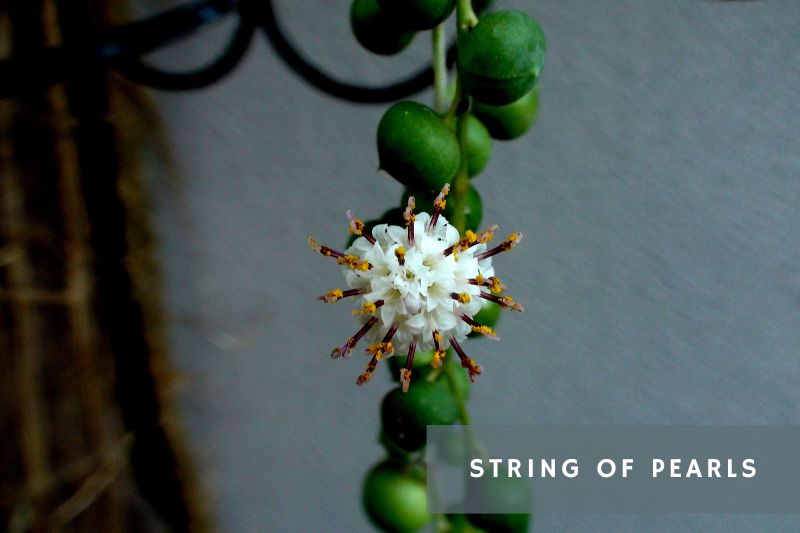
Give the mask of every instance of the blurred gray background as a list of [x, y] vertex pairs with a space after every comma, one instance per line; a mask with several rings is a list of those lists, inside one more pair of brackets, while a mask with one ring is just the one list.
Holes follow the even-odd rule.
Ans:
[[[540, 21], [548, 40], [548, 58], [541, 81], [541, 113], [534, 131], [519, 141], [497, 144], [488, 170], [473, 182], [485, 201], [484, 222], [526, 233], [521, 248], [496, 260], [498, 271], [528, 312], [504, 316], [498, 327], [503, 342], [469, 341], [467, 350], [486, 367], [469, 403], [476, 424], [799, 424], [800, 415], [800, 1], [702, 1], [498, 0], [495, 6], [522, 8]], [[174, 361], [181, 377], [180, 405], [221, 531], [370, 531], [359, 502], [363, 473], [383, 455], [377, 440], [380, 398], [393, 385], [385, 368], [363, 388], [354, 384], [363, 360], [331, 361], [327, 354], [355, 330], [348, 305], [324, 306], [312, 298], [342, 283], [337, 266], [306, 248], [306, 236], [340, 247], [346, 239], [345, 209], [371, 219], [398, 203], [402, 186], [377, 169], [374, 132], [385, 106], [358, 106], [332, 99], [298, 80], [260, 37], [237, 72], [213, 88], [190, 93], [153, 92], [164, 120], [175, 171], [155, 174], [151, 182]], [[281, 19], [305, 55], [343, 79], [375, 84], [397, 78], [429, 60], [429, 35], [420, 35], [404, 55], [386, 59], [361, 51], [348, 31], [349, 2], [275, 0]], [[539, 531], [800, 530], [798, 515], [542, 515], [534, 520]], [[158, 65], [189, 69], [214, 55], [231, 30], [224, 23], [205, 34], [153, 56]], [[154, 11], [170, 2], [140, 1], [143, 12]], [[430, 92], [415, 97], [430, 104]]]

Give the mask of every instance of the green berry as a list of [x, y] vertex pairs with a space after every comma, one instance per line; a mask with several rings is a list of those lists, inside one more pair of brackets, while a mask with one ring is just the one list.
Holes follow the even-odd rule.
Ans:
[[467, 123], [467, 159], [468, 173], [470, 177], [474, 177], [483, 171], [487, 165], [490, 159], [492, 151], [492, 142], [489, 132], [484, 124], [477, 118], [471, 114], [466, 117]]
[[350, 16], [351, 28], [355, 37], [362, 46], [373, 53], [384, 55], [390, 55], [398, 53], [407, 47], [413, 39], [415, 33], [397, 24], [397, 22], [392, 16], [381, 9], [376, 0], [354, 0], [351, 5]]
[[493, 138], [500, 140], [509, 140], [517, 138], [526, 133], [534, 124], [538, 114], [539, 100], [538, 87], [534, 89], [518, 100], [503, 106], [492, 106], [475, 101], [473, 105], [473, 111], [486, 127]]
[[[465, 228], [475, 231], [478, 231], [482, 219], [483, 209], [481, 198], [475, 188], [470, 185], [466, 195], [464, 204], [465, 218]], [[401, 205], [405, 205], [409, 196], [413, 195], [415, 198], [417, 212], [426, 212], [431, 213], [433, 200], [438, 192], [438, 190], [434, 193], [432, 189], [416, 189], [412, 190], [408, 188], [404, 190]], [[453, 201], [453, 191], [448, 197], [443, 214], [449, 221], [453, 220], [455, 205]]]
[[466, 91], [478, 101], [493, 105], [505, 105], [518, 100], [533, 88], [543, 67], [545, 54], [545, 43], [544, 34], [539, 24], [522, 11], [506, 10], [485, 15], [470, 32], [466, 32], [459, 37], [460, 71]]
[[388, 460], [377, 464], [368, 473], [363, 486], [362, 497], [365, 510], [372, 522], [378, 527], [387, 532], [412, 533], [422, 529], [431, 521], [431, 515], [426, 511], [427, 491], [423, 474], [415, 472], [412, 466]]
[[489, 533], [482, 529], [477, 527], [470, 523], [465, 515], [461, 514], [451, 514], [446, 516], [450, 524], [449, 533]]
[[[472, 494], [471, 498], [478, 498], [494, 509], [510, 508], [519, 509], [525, 508], [530, 510], [532, 506], [532, 494], [528, 481], [524, 478], [515, 478], [499, 477], [497, 478], [484, 478], [478, 486], [479, 494]], [[532, 514], [472, 514], [467, 516], [470, 523], [493, 533], [520, 533], [528, 531]]]
[[380, 166], [400, 182], [410, 187], [440, 189], [447, 183], [452, 181], [458, 169], [460, 161], [460, 150], [458, 141], [454, 133], [432, 109], [415, 102], [405, 101], [394, 104], [386, 111], [378, 125], [377, 142]]
[[412, 382], [406, 394], [398, 387], [389, 392], [384, 398], [381, 407], [381, 416], [384, 434], [395, 445], [403, 450], [414, 451], [421, 449], [426, 444], [426, 425], [452, 425], [458, 418], [459, 411], [456, 400], [446, 383], [442, 379], [433, 382], [423, 381]]
[[448, 18], [452, 12], [455, 5], [455, 0], [378, 0], [380, 4], [387, 12], [397, 16], [401, 24], [413, 30], [428, 30], [435, 27]]
[[[494, 328], [500, 318], [501, 312], [501, 307], [496, 303], [484, 300], [480, 311], [472, 318], [478, 323]], [[482, 335], [475, 332], [471, 332], [468, 337], [481, 337]]]

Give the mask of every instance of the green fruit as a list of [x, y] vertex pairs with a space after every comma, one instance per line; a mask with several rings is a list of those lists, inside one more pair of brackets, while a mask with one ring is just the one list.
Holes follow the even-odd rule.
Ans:
[[392, 390], [384, 397], [381, 407], [381, 416], [384, 434], [395, 445], [403, 450], [414, 451], [421, 449], [426, 444], [426, 425], [451, 425], [458, 419], [459, 411], [456, 400], [446, 383], [442, 379], [433, 382], [423, 381], [413, 382], [406, 394], [399, 387]]
[[467, 159], [468, 173], [470, 177], [474, 177], [484, 170], [490, 159], [492, 151], [492, 142], [489, 132], [483, 123], [471, 114], [467, 116]]
[[[483, 478], [476, 488], [471, 484], [468, 489], [471, 493], [468, 497], [484, 502], [493, 509], [532, 509], [532, 495], [530, 486], [526, 478], [515, 478], [500, 477], [496, 478]], [[471, 514], [466, 516], [470, 523], [493, 533], [520, 533], [528, 531], [532, 515], [521, 513], [517, 514]]]
[[504, 106], [492, 106], [475, 101], [473, 105], [473, 111], [486, 127], [493, 138], [500, 140], [509, 140], [517, 138], [526, 133], [534, 124], [538, 114], [539, 100], [538, 87], [518, 100]]
[[410, 187], [440, 189], [447, 183], [452, 181], [458, 169], [460, 161], [460, 150], [458, 141], [453, 131], [430, 108], [415, 102], [405, 101], [394, 104], [386, 111], [378, 126], [377, 143], [380, 167], [400, 182]]
[[[363, 233], [370, 234], [374, 226], [385, 223], [395, 225], [404, 225], [405, 223], [403, 216], [404, 209], [398, 208], [394, 208], [387, 211], [378, 219], [366, 221]], [[359, 236], [351, 233], [346, 244], [345, 248], [349, 248]]]
[[451, 514], [446, 516], [451, 526], [449, 533], [489, 533], [484, 530], [473, 525], [468, 521], [467, 516], [460, 514]]
[[362, 46], [373, 53], [384, 55], [390, 55], [398, 53], [408, 46], [413, 39], [415, 33], [399, 25], [393, 17], [379, 7], [377, 0], [354, 0], [351, 5], [350, 16], [351, 28], [355, 37]]
[[400, 24], [414, 30], [428, 30], [435, 27], [448, 18], [452, 12], [455, 5], [455, 0], [378, 0], [381, 6], [389, 13], [398, 17]]
[[419, 531], [429, 523], [432, 517], [426, 510], [427, 490], [422, 474], [415, 473], [410, 466], [390, 461], [383, 461], [372, 468], [367, 475], [363, 486], [362, 497], [364, 507], [368, 516], [376, 526], [387, 532], [410, 533]]
[[479, 101], [493, 105], [504, 105], [516, 101], [532, 89], [543, 67], [545, 54], [545, 43], [544, 34], [539, 24], [523, 12], [510, 10], [486, 14], [472, 30], [459, 36], [459, 65], [463, 83], [469, 94]]
[[[484, 300], [480, 311], [472, 318], [479, 323], [494, 328], [500, 318], [501, 312], [501, 307], [496, 303]], [[476, 332], [472, 332], [467, 336], [472, 337], [481, 337], [482, 335]]]
[[[483, 213], [482, 202], [480, 196], [473, 186], [470, 185], [465, 198], [464, 208], [465, 214], [465, 228], [478, 232]], [[404, 190], [402, 201], [402, 205], [405, 205], [409, 196], [415, 196], [416, 212], [426, 212], [431, 213], [433, 200], [438, 192], [433, 193], [431, 189], [418, 189], [412, 190], [408, 188]], [[453, 192], [451, 191], [446, 204], [443, 214], [448, 221], [452, 221], [454, 212], [455, 204], [452, 200]]]

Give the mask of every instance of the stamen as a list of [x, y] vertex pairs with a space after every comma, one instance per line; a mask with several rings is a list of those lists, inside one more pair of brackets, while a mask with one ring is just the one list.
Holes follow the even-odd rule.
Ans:
[[457, 254], [466, 250], [477, 244], [490, 241], [493, 237], [499, 226], [495, 224], [477, 235], [470, 230], [466, 230], [464, 237], [459, 240], [459, 242], [449, 247], [443, 251], [444, 255]]
[[498, 277], [493, 276], [488, 279], [488, 281], [480, 274], [473, 279], [469, 279], [468, 282], [472, 285], [480, 286], [489, 288], [493, 293], [497, 294], [501, 292], [507, 288], [501, 281]]
[[399, 246], [395, 249], [394, 253], [398, 261], [399, 265], [404, 265], [405, 261], [405, 251], [403, 247]]
[[340, 265], [344, 265], [349, 266], [350, 270], [355, 270], [366, 271], [372, 269], [373, 267], [368, 261], [359, 259], [356, 255], [347, 254], [349, 255], [343, 255], [340, 257], [337, 256], [337, 261]]
[[437, 224], [439, 216], [446, 206], [446, 197], [449, 193], [450, 189], [450, 184], [448, 183], [444, 185], [444, 186], [438, 196], [434, 200], [433, 204], [434, 210], [426, 230], [429, 234]]
[[470, 357], [466, 355], [461, 347], [453, 337], [450, 337], [450, 343], [458, 355], [461, 361], [462, 367], [466, 369], [469, 375], [470, 381], [474, 383], [477, 379], [477, 376], [482, 373], [482, 367], [476, 363]]
[[461, 320], [470, 325], [473, 331], [481, 334], [493, 340], [498, 341], [500, 340], [492, 328], [488, 326], [480, 324], [466, 314], [462, 313], [458, 315]]
[[376, 241], [372, 235], [368, 232], [364, 234], [365, 225], [363, 221], [354, 217], [352, 210], [348, 210], [346, 213], [349, 223], [349, 228], [351, 232], [356, 235], [365, 237], [370, 243], [374, 245]]
[[332, 290], [316, 298], [326, 303], [334, 303], [343, 298], [363, 294], [367, 292], [365, 288], [344, 290], [338, 288]]
[[409, 196], [407, 206], [403, 214], [403, 217], [407, 226], [408, 238], [408, 242], [410, 246], [414, 246], [414, 228], [415, 216], [413, 211], [415, 207], [415, 197]]
[[433, 338], [435, 349], [436, 351], [432, 360], [432, 368], [438, 368], [442, 365], [446, 352], [443, 347], [442, 340], [442, 336], [438, 330], [433, 330]]
[[378, 321], [378, 317], [372, 317], [365, 323], [363, 327], [356, 332], [357, 333], [348, 339], [348, 340], [342, 348], [336, 347], [330, 354], [333, 359], [341, 357], [349, 358], [349, 353], [356, 345], [359, 341], [374, 325]]
[[524, 306], [514, 301], [512, 297], [508, 296], [499, 297], [492, 294], [481, 292], [479, 295], [480, 297], [493, 302], [499, 305], [504, 308], [509, 308], [513, 310], [521, 313], [525, 311]]
[[471, 300], [471, 296], [467, 293], [466, 292], [458, 293], [452, 292], [450, 295], [452, 299], [456, 300], [460, 303], [465, 304], [469, 303]]
[[318, 251], [324, 256], [331, 256], [341, 260], [342, 258], [346, 257], [344, 253], [334, 250], [326, 246], [321, 245], [311, 237], [309, 235], [308, 240], [308, 244], [313, 250]]
[[407, 392], [411, 382], [411, 369], [413, 365], [413, 361], [416, 348], [417, 340], [415, 337], [409, 345], [408, 352], [404, 368], [401, 369], [400, 374], [400, 382], [404, 393]]
[[494, 248], [484, 252], [476, 257], [479, 261], [509, 250], [518, 245], [522, 239], [522, 233], [512, 233], [500, 244]]
[[377, 309], [384, 304], [384, 299], [380, 299], [374, 302], [367, 302], [363, 304], [361, 309], [356, 309], [352, 311], [352, 316], [366, 315], [364, 314], [374, 315]]
[[369, 346], [365, 351], [368, 355], [372, 354], [372, 357], [363, 373], [357, 378], [357, 384], [361, 385], [370, 380], [379, 361], [386, 355], [390, 356], [395, 352], [391, 340], [398, 328], [397, 324], [393, 324], [386, 334], [381, 342], [375, 343]]

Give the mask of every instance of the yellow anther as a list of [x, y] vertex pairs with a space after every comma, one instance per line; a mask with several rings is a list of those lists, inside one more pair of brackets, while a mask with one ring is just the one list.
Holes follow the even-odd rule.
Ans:
[[367, 302], [363, 304], [361, 309], [357, 309], [352, 311], [352, 316], [358, 316], [364, 314], [374, 315], [377, 309], [376, 303], [371, 302]]
[[490, 291], [496, 294], [502, 292], [506, 287], [501, 281], [498, 277], [489, 277], [490, 286], [489, 284]]
[[433, 368], [438, 368], [442, 365], [446, 352], [444, 349], [438, 349], [435, 353], [433, 358], [431, 364]]
[[402, 386], [402, 390], [404, 393], [408, 392], [409, 387], [411, 382], [411, 371], [407, 369], [403, 368], [400, 372], [400, 382]]
[[350, 225], [350, 230], [353, 234], [358, 235], [362, 235], [363, 231], [365, 227], [365, 223], [359, 219], [353, 219]]
[[520, 304], [514, 301], [512, 297], [508, 296], [501, 297], [502, 306], [503, 305], [513, 310], [520, 312], [524, 312], [524, 307]]
[[508, 249], [512, 248], [517, 245], [521, 241], [522, 237], [522, 233], [511, 233], [501, 245], [504, 249]]
[[365, 351], [368, 355], [372, 355], [374, 359], [378, 361], [382, 359], [384, 355], [392, 355], [394, 352], [394, 348], [392, 342], [377, 342], [367, 347]]
[[337, 288], [332, 290], [328, 292], [321, 298], [324, 302], [329, 303], [333, 303], [344, 297], [342, 290]]
[[446, 202], [445, 197], [449, 194], [450, 188], [450, 183], [445, 184], [438, 196], [434, 199], [433, 205], [435, 209], [444, 210], [446, 206]]
[[465, 237], [466, 241], [470, 244], [474, 244], [477, 240], [477, 236], [473, 231], [468, 229], [467, 231], [466, 229]]
[[443, 338], [439, 331], [438, 330], [434, 332], [433, 336], [436, 343], [442, 343]]
[[394, 253], [400, 265], [404, 265], [405, 255], [405, 251], [403, 247], [399, 246], [395, 249]]
[[496, 333], [492, 329], [491, 327], [484, 325], [479, 326], [471, 326], [472, 330], [477, 333], [484, 335], [488, 337], [497, 337]]
[[469, 294], [465, 292], [459, 294], [457, 299], [460, 303], [465, 304], [470, 302], [471, 298]]
[[336, 259], [340, 265], [346, 265], [353, 270], [357, 270], [366, 271], [372, 267], [368, 261], [361, 260], [357, 257], [349, 254]]
[[474, 279], [475, 281], [478, 285], [482, 285], [484, 281], [484, 279], [483, 275], [479, 273]]
[[403, 213], [403, 217], [407, 226], [411, 224], [415, 221], [415, 216], [413, 212], [415, 205], [415, 199], [412, 195], [408, 200], [407, 206]]

